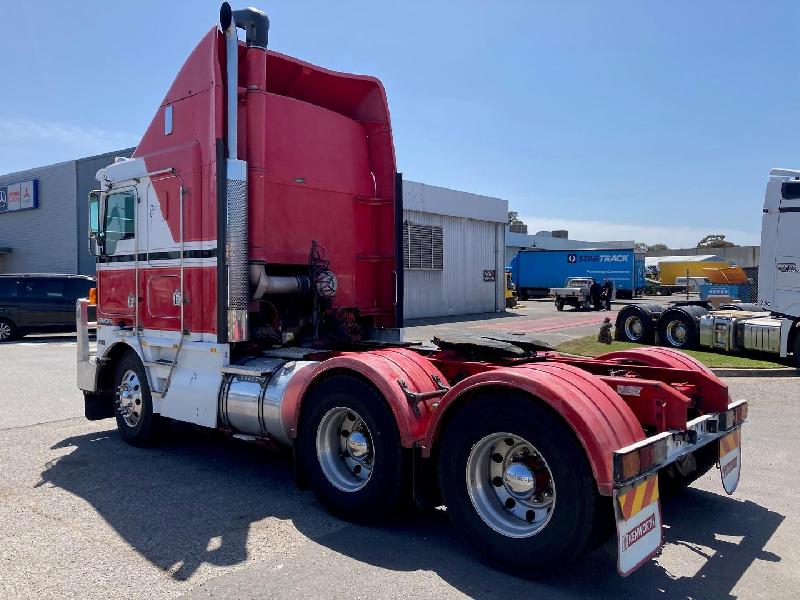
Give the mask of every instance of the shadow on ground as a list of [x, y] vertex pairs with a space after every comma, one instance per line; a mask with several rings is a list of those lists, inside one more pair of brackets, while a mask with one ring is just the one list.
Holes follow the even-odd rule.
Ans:
[[[544, 581], [532, 582], [507, 576], [481, 564], [458, 540], [443, 511], [430, 511], [410, 516], [383, 528], [345, 525], [325, 513], [310, 493], [297, 490], [292, 482], [291, 461], [260, 448], [230, 441], [186, 426], [173, 427], [169, 441], [155, 449], [136, 449], [123, 444], [115, 430], [67, 438], [53, 448], [72, 448], [70, 453], [46, 466], [39, 485], [55, 485], [85, 500], [141, 555], [179, 581], [188, 579], [201, 564], [235, 565], [248, 559], [246, 543], [251, 524], [269, 517], [292, 520], [295, 527], [315, 543], [363, 563], [397, 571], [432, 570], [447, 583], [473, 598], [536, 597], [725, 598], [730, 597], [734, 586], [754, 560], [777, 561], [781, 558], [763, 549], [785, 517], [759, 505], [691, 488], [663, 508], [667, 542], [682, 545], [703, 564], [690, 577], [671, 574], [654, 561], [624, 580], [616, 574], [615, 544], [612, 540], [567, 571]], [[308, 577], [321, 567], [312, 547]]]

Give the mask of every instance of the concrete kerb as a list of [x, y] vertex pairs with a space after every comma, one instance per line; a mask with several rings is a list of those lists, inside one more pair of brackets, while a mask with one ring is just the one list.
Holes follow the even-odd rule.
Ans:
[[719, 377], [796, 377], [800, 376], [800, 369], [788, 368], [716, 368], [712, 369], [713, 373]]

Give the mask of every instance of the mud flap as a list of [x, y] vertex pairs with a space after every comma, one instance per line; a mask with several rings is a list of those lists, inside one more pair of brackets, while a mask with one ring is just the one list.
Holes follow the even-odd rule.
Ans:
[[740, 476], [741, 464], [741, 428], [719, 439], [719, 465], [722, 483], [724, 489], [729, 496], [737, 489]]
[[633, 572], [658, 553], [663, 543], [662, 522], [658, 489], [658, 475], [654, 474], [633, 487], [622, 492], [614, 490], [614, 505], [618, 546], [618, 561], [617, 568], [620, 575], [626, 576]]

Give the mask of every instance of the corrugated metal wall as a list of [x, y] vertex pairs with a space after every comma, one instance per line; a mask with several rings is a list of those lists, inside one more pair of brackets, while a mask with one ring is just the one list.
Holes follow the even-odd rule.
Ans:
[[[404, 210], [404, 220], [426, 225], [437, 225], [443, 227], [444, 243], [444, 269], [440, 271], [434, 270], [405, 270], [404, 310], [406, 319], [426, 317], [492, 312], [504, 309], [504, 225], [496, 223], [409, 210]], [[484, 270], [496, 270], [497, 282], [484, 282], [483, 277]]]
[[0, 185], [31, 179], [39, 179], [39, 208], [30, 210], [0, 214], [0, 247], [12, 247], [12, 253], [0, 256], [0, 272], [54, 272], [75, 274], [78, 269], [76, 234], [77, 228], [76, 199], [76, 165], [74, 161], [61, 163], [11, 174], [0, 177]]

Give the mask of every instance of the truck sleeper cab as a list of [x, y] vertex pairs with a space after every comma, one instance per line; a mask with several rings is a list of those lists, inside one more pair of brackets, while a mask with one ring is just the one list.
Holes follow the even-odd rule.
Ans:
[[[732, 492], [738, 479], [739, 431], [747, 415], [747, 402], [731, 402], [726, 386], [698, 363], [675, 351], [656, 349], [614, 353], [592, 360], [560, 355], [523, 336], [440, 338], [433, 347], [400, 343], [396, 329], [402, 325], [401, 196], [383, 87], [373, 78], [335, 73], [266, 50], [269, 21], [258, 9], [233, 11], [224, 3], [219, 26], [206, 35], [184, 65], [132, 159], [118, 161], [98, 173], [100, 189], [90, 197], [99, 217], [90, 232], [98, 256], [97, 347], [88, 344], [90, 301], [77, 302], [78, 376], [88, 419], [115, 418], [122, 439], [136, 446], [156, 443], [171, 419], [188, 422], [241, 439], [292, 449], [299, 485], [309, 487], [332, 514], [358, 522], [380, 521], [407, 504], [444, 505], [454, 526], [483, 557], [502, 569], [527, 577], [540, 576], [575, 560], [618, 528], [618, 571], [626, 576], [662, 546], [658, 489], [686, 485], [720, 461], [725, 489]], [[247, 31], [244, 42], [237, 40], [237, 27]]]

